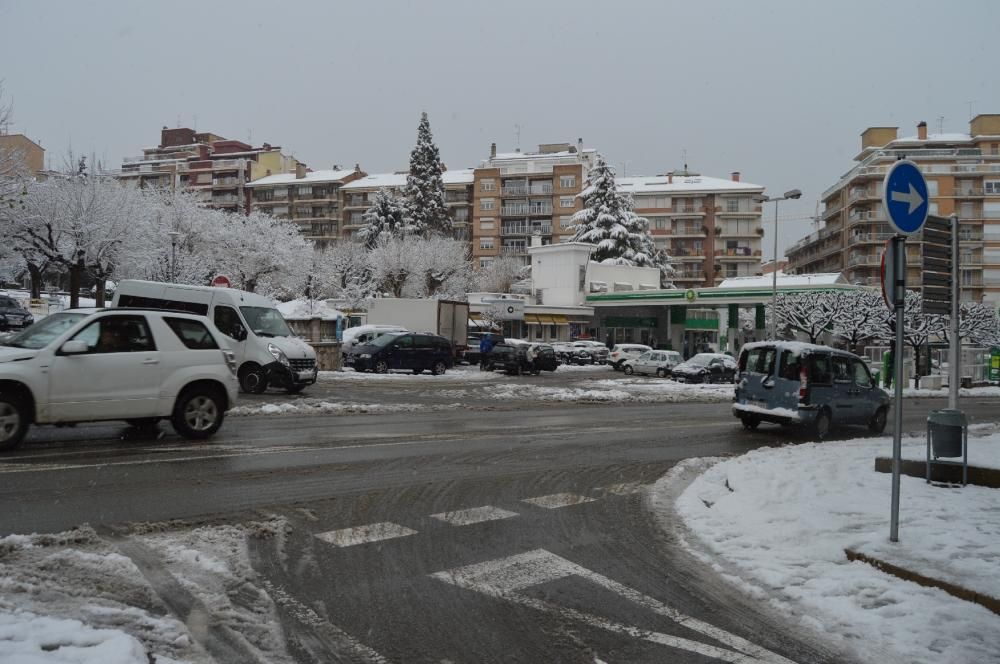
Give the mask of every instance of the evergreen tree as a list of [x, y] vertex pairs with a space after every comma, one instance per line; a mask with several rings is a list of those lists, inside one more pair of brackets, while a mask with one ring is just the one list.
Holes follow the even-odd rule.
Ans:
[[412, 235], [420, 233], [423, 229], [412, 223], [405, 206], [399, 201], [386, 189], [380, 189], [375, 195], [373, 202], [363, 216], [364, 226], [358, 231], [357, 236], [365, 245], [369, 249], [374, 248], [382, 237]]
[[421, 117], [416, 145], [411, 152], [410, 166], [405, 193], [409, 215], [414, 225], [428, 233], [440, 233], [452, 236], [453, 224], [447, 212], [439, 151], [433, 140], [427, 115], [425, 111]]
[[655, 249], [649, 230], [648, 220], [635, 214], [631, 197], [618, 192], [613, 169], [598, 155], [594, 166], [589, 173], [590, 188], [585, 197], [585, 207], [572, 216], [570, 229], [576, 231], [572, 241], [589, 243], [597, 246], [591, 258], [601, 263], [647, 267], [659, 267], [663, 270], [669, 270], [667, 263], [669, 257]]

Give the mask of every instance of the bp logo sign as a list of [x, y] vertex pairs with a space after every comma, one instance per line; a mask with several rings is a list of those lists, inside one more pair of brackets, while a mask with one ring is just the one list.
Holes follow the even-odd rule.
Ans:
[[696, 300], [697, 296], [697, 292], [693, 289], [687, 289], [684, 296], [688, 302], [692, 302]]

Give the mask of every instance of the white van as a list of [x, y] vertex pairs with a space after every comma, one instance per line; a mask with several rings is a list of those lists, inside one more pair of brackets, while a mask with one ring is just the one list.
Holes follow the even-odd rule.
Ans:
[[245, 392], [262, 394], [269, 386], [286, 389], [289, 393], [295, 393], [316, 382], [318, 376], [315, 350], [301, 339], [295, 337], [270, 299], [261, 295], [228, 288], [185, 285], [135, 280], [124, 280], [119, 283], [111, 307], [153, 308], [194, 313], [208, 317], [225, 336], [236, 358], [240, 386]]

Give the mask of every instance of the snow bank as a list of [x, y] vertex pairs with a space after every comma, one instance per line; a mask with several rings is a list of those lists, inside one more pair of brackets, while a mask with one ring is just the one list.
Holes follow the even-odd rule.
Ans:
[[[701, 545], [720, 557], [716, 567], [754, 594], [770, 598], [770, 602], [807, 626], [834, 638], [866, 662], [902, 661], [920, 663], [996, 661], [1000, 648], [1000, 618], [982, 607], [882, 573], [867, 564], [848, 562], [843, 549], [851, 547], [921, 573], [999, 596], [1000, 538], [996, 490], [970, 486], [963, 489], [938, 488], [916, 478], [902, 477], [899, 544], [889, 544], [890, 475], [873, 472], [874, 456], [891, 452], [891, 438], [877, 438], [763, 449], [715, 465], [694, 481], [674, 503], [677, 511]], [[654, 487], [654, 503], [669, 494], [669, 474]], [[1000, 435], [993, 433], [989, 439], [970, 440], [970, 448], [1000, 445]], [[922, 454], [924, 441], [913, 438], [904, 441], [907, 454]]]
[[504, 401], [526, 399], [534, 399], [544, 401], [575, 402], [618, 402], [629, 401], [632, 397], [629, 393], [619, 390], [601, 390], [564, 387], [560, 388], [523, 384], [505, 384], [485, 389], [487, 395], [495, 399]]
[[654, 378], [643, 378], [622, 378], [587, 381], [584, 385], [591, 388], [609, 388], [628, 392], [633, 399], [639, 401], [674, 402], [731, 402], [734, 394], [734, 386], [730, 384], [714, 384], [680, 383], [674, 381]]
[[310, 300], [302, 298], [285, 302], [276, 303], [276, 307], [286, 320], [307, 320], [318, 317], [324, 320], [334, 320], [345, 317], [343, 313], [331, 307], [323, 300]]
[[364, 382], [377, 381], [423, 382], [430, 381], [489, 381], [503, 379], [504, 375], [497, 372], [480, 371], [478, 366], [456, 366], [443, 374], [435, 376], [426, 371], [420, 374], [398, 372], [381, 374], [362, 372], [357, 372], [350, 368], [345, 368], [341, 371], [319, 371], [318, 379], [323, 382], [360, 381]]
[[[1000, 397], [1000, 387], [994, 386], [982, 386], [984, 387], [964, 388], [959, 388], [959, 398], [970, 397]], [[944, 388], [936, 390], [908, 387], [903, 390], [904, 397], [927, 397], [948, 398], [948, 389]], [[892, 387], [887, 390], [891, 396], [892, 392]]]
[[142, 644], [135, 638], [119, 630], [109, 629], [95, 629], [75, 619], [54, 618], [11, 607], [0, 600], [0, 659], [6, 662], [22, 662], [26, 664], [58, 663], [87, 664], [150, 664]]
[[444, 404], [426, 405], [402, 403], [375, 403], [335, 402], [316, 399], [302, 399], [297, 401], [238, 406], [228, 412], [233, 416], [270, 415], [305, 415], [328, 414], [332, 415], [371, 414], [441, 410], [460, 407], [461, 404]]

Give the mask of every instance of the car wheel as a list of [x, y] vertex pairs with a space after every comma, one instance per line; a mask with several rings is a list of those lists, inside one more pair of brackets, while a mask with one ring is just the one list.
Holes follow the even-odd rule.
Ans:
[[824, 408], [818, 414], [812, 426], [813, 434], [816, 439], [821, 441], [826, 439], [829, 436], [831, 428], [831, 418], [828, 410]]
[[657, 377], [662, 378], [666, 378], [667, 376], [667, 372], [665, 369], [661, 368], [657, 369], [656, 373]]
[[444, 362], [439, 360], [432, 365], [431, 370], [432, 375], [441, 375], [446, 373], [447, 367]]
[[623, 368], [623, 371], [625, 375], [631, 375], [635, 372], [634, 371], [633, 367], [629, 365], [625, 365]]
[[126, 420], [126, 423], [130, 426], [139, 429], [151, 429], [162, 419], [158, 417], [148, 417], [146, 418], [135, 418]]
[[748, 416], [743, 416], [740, 418], [744, 429], [753, 431], [757, 429], [761, 421], [759, 418]]
[[21, 400], [14, 396], [0, 393], [0, 451], [11, 450], [20, 445], [28, 429], [30, 420], [28, 410]]
[[194, 387], [183, 392], [176, 402], [172, 418], [172, 423], [176, 431], [185, 438], [194, 439], [203, 439], [212, 435], [221, 427], [225, 414], [222, 400], [217, 390], [206, 387]]
[[266, 391], [267, 387], [267, 380], [263, 370], [259, 365], [252, 363], [247, 363], [240, 369], [239, 380], [241, 388], [244, 392], [252, 394], [260, 394]]
[[380, 360], [375, 363], [374, 368], [374, 373], [384, 374], [388, 372], [389, 368], [388, 363], [384, 360]]
[[415, 368], [412, 371], [414, 375], [418, 375], [422, 374], [424, 370], [423, 369]]
[[882, 407], [877, 410], [868, 424], [868, 428], [871, 433], [878, 435], [882, 433], [886, 427], [887, 421], [887, 408]]

